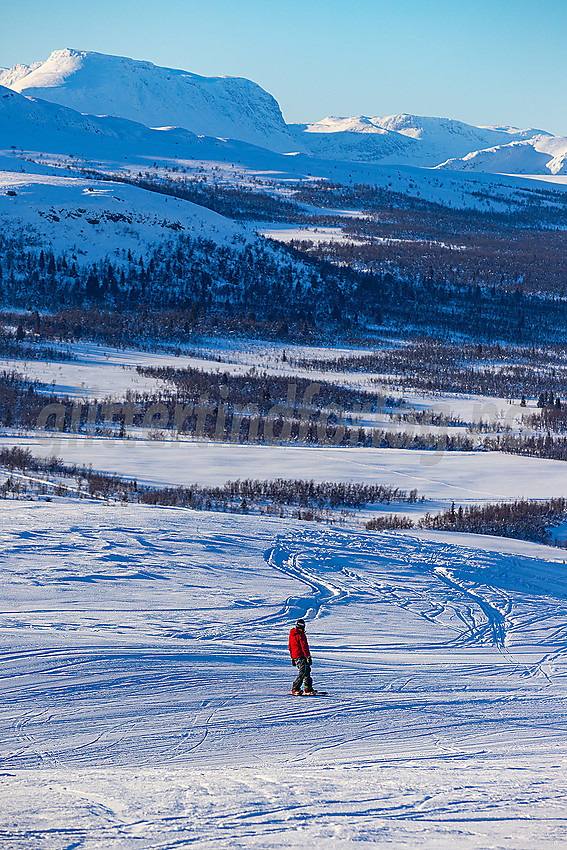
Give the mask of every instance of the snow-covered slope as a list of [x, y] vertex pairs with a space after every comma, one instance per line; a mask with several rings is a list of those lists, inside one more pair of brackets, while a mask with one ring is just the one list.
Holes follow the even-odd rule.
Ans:
[[99, 154], [123, 158], [132, 142], [143, 143], [149, 148], [162, 149], [169, 138], [175, 144], [195, 145], [197, 141], [195, 134], [182, 130], [174, 130], [167, 132], [152, 130], [139, 123], [119, 118], [101, 117], [82, 114], [78, 111], [39, 99], [21, 95], [0, 85], [0, 149], [18, 148], [38, 152], [93, 156], [98, 149]]
[[342, 160], [349, 159], [357, 161], [378, 161], [390, 164], [396, 163], [432, 167], [452, 158], [459, 158], [476, 151], [512, 142], [530, 139], [537, 135], [549, 138], [542, 130], [505, 127], [479, 127], [450, 119], [401, 114], [383, 117], [328, 117], [317, 123], [290, 125], [297, 140], [303, 142], [312, 154]]
[[54, 51], [47, 60], [27, 66], [19, 65], [0, 73], [0, 85], [93, 115], [110, 115], [128, 119], [153, 127], [171, 126], [182, 127], [203, 135], [238, 139], [281, 152], [298, 149], [287, 128], [276, 100], [258, 85], [244, 78], [218, 77], [203, 77], [186, 71], [159, 67], [149, 62], [85, 51], [65, 49]]
[[[566, 768], [565, 566], [560, 551], [516, 541], [494, 550], [488, 538], [363, 533], [283, 520], [56, 498], [52, 503], [1, 501], [0, 750], [3, 771], [0, 828], [6, 850], [113, 847], [143, 850], [190, 847], [348, 850], [359, 847], [476, 850], [489, 847], [558, 848], [565, 844]], [[292, 698], [288, 691], [295, 675], [287, 651], [288, 630], [298, 616], [306, 618], [316, 685], [331, 692], [327, 698]]]
[[412, 161], [418, 154], [418, 144], [412, 139], [405, 137], [401, 134], [377, 127], [373, 123], [373, 119], [362, 116], [355, 118], [338, 118], [330, 117], [314, 124], [290, 125], [298, 143], [304, 144], [312, 155], [320, 157], [345, 161], [380, 162], [392, 158], [401, 162]]
[[[134, 176], [155, 167], [198, 178], [207, 170], [216, 179], [236, 186], [241, 180], [249, 187], [280, 180], [283, 187], [289, 179], [330, 179], [337, 182], [375, 184], [414, 195], [417, 190], [423, 199], [460, 207], [479, 206], [478, 190], [498, 196], [500, 206], [503, 193], [514, 197], [518, 190], [533, 192], [533, 182], [517, 177], [503, 177], [477, 171], [461, 173], [386, 164], [382, 161], [349, 161], [350, 153], [333, 159], [304, 155], [288, 156], [240, 141], [200, 136], [182, 128], [152, 129], [142, 124], [122, 118], [86, 115], [69, 108], [21, 94], [0, 86], [0, 168], [8, 171], [33, 170], [52, 175], [61, 174], [61, 168], [54, 170], [29, 162], [73, 165], [73, 171], [64, 173], [70, 177], [80, 168], [93, 168], [111, 175], [122, 172]], [[415, 148], [421, 142], [399, 132], [382, 130], [366, 134], [355, 130], [327, 135], [363, 143], [377, 140], [400, 149], [404, 146]], [[548, 157], [561, 155], [563, 140], [543, 135], [539, 144], [548, 144]], [[562, 193], [566, 188], [558, 184], [555, 189]]]
[[[37, 151], [41, 147], [17, 131], [22, 119], [43, 125], [41, 142], [53, 150], [53, 136], [61, 142], [61, 133], [71, 132], [89, 140], [114, 138], [129, 143], [142, 141], [158, 156], [166, 147], [177, 157], [181, 146], [186, 156], [208, 159], [211, 151], [187, 151], [198, 144], [198, 137], [207, 137], [209, 146], [216, 140], [230, 139], [277, 153], [302, 153], [328, 161], [443, 168], [457, 171], [548, 175], [566, 173], [567, 140], [537, 129], [502, 126], [476, 126], [452, 119], [401, 114], [386, 116], [327, 117], [316, 123], [286, 125], [276, 100], [261, 87], [245, 78], [202, 77], [191, 72], [160, 67], [148, 62], [91, 52], [67, 49], [54, 51], [46, 61], [0, 70], [0, 86], [28, 96], [27, 101], [4, 103], [8, 95], [0, 94], [0, 137], [5, 136], [7, 143]], [[161, 128], [160, 139], [153, 128]], [[2, 128], [3, 118], [10, 124]]]
[[32, 173], [38, 167], [33, 167], [30, 172], [0, 171], [0, 226], [4, 236], [20, 235], [26, 248], [36, 246], [59, 253], [65, 252], [70, 260], [79, 264], [89, 264], [108, 257], [119, 265], [130, 249], [135, 256], [146, 255], [160, 243], [171, 240], [180, 234], [192, 237], [205, 237], [219, 244], [231, 244], [234, 239], [243, 242], [253, 238], [240, 225], [201, 206], [120, 183], [89, 181], [85, 179], [57, 175]]
[[552, 137], [545, 135], [540, 135], [528, 140], [514, 142], [471, 153], [461, 158], [451, 159], [439, 165], [438, 168], [475, 172], [526, 174], [551, 174], [556, 175], [567, 174], [567, 137]]
[[106, 169], [111, 162], [113, 168], [118, 169], [135, 160], [143, 171], [157, 159], [171, 164], [178, 160], [228, 161], [235, 162], [250, 161], [257, 167], [272, 168], [294, 162], [299, 157], [288, 157], [242, 141], [197, 135], [189, 130], [179, 127], [152, 129], [141, 123], [122, 118], [83, 114], [73, 109], [19, 93], [0, 85], [0, 152], [25, 151], [36, 159], [44, 154], [61, 156], [68, 161], [80, 159], [98, 167], [103, 163]]

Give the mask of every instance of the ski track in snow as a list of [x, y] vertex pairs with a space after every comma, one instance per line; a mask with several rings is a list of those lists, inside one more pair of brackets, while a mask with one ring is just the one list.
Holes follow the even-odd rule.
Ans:
[[[3, 599], [0, 608], [0, 774], [5, 796], [0, 835], [6, 847], [62, 847], [298, 846], [306, 840], [333, 847], [363, 840], [389, 845], [477, 846], [513, 831], [522, 847], [537, 847], [543, 835], [551, 845], [565, 835], [565, 739], [566, 735], [567, 567], [563, 563], [463, 546], [401, 533], [373, 534], [277, 520], [129, 506], [80, 503], [33, 504], [2, 503]], [[315, 684], [329, 690], [329, 698], [295, 700], [287, 694], [294, 674], [287, 652], [287, 630], [299, 615], [308, 620]]]

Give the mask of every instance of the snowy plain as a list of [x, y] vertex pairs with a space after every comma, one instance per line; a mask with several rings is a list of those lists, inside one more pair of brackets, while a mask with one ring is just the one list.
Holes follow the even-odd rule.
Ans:
[[430, 501], [422, 507], [424, 511], [438, 505], [479, 503], [521, 498], [544, 499], [564, 495], [567, 488], [567, 469], [564, 462], [495, 452], [432, 451], [314, 446], [237, 444], [195, 439], [164, 440], [158, 439], [125, 439], [47, 432], [0, 436], [0, 447], [17, 445], [40, 457], [49, 458], [55, 455], [67, 463], [89, 466], [98, 471], [110, 471], [126, 478], [154, 486], [188, 486], [192, 484], [219, 486], [230, 480], [250, 478], [265, 479], [287, 478], [310, 479], [317, 481], [351, 481], [383, 484], [410, 490], [415, 488]]
[[[428, 411], [449, 416], [464, 423], [490, 422], [511, 428], [520, 426], [522, 417], [535, 409], [535, 400], [529, 400], [524, 408], [503, 398], [452, 393], [425, 394], [410, 390], [402, 391], [388, 383], [380, 373], [328, 371], [303, 368], [290, 362], [294, 359], [328, 359], [368, 354], [370, 349], [336, 348], [246, 340], [213, 339], [204, 337], [173, 353], [166, 351], [144, 351], [132, 348], [116, 348], [89, 342], [74, 343], [71, 351], [68, 346], [52, 343], [52, 347], [71, 353], [74, 359], [70, 361], [0, 359], [0, 369], [14, 370], [45, 385], [47, 391], [79, 400], [111, 398], [122, 401], [129, 392], [150, 393], [165, 385], [163, 380], [138, 373], [137, 367], [172, 367], [176, 369], [191, 367], [219, 376], [219, 382], [225, 382], [225, 375], [243, 375], [253, 368], [257, 374], [280, 377], [288, 376], [292, 385], [294, 378], [306, 379], [312, 383], [328, 382], [371, 393], [378, 400], [385, 397], [399, 399], [404, 405], [396, 412]], [[359, 411], [358, 421], [365, 427], [375, 426], [392, 430], [408, 430], [409, 424], [392, 422], [383, 412]], [[461, 426], [428, 427], [413, 424], [413, 432], [434, 431], [451, 434], [463, 434]], [[376, 341], [381, 350], [392, 345], [391, 340]]]

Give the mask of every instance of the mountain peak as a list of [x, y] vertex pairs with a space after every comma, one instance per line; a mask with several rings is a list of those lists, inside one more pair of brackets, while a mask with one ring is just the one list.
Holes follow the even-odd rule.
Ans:
[[29, 66], [19, 65], [0, 73], [0, 83], [21, 93], [72, 108], [83, 113], [121, 117], [152, 127], [179, 126], [201, 135], [236, 139], [281, 152], [287, 152], [298, 149], [287, 128], [276, 100], [257, 84], [247, 79], [234, 77], [204, 77], [184, 70], [162, 67], [146, 61], [69, 48], [53, 50], [47, 60]]

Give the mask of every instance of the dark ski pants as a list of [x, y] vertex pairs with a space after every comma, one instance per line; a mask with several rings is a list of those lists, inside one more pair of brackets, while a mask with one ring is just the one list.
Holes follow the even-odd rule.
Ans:
[[298, 669], [298, 674], [293, 684], [293, 689], [299, 690], [304, 683], [306, 690], [313, 690], [313, 684], [310, 672], [311, 670], [311, 666], [305, 657], [301, 659], [296, 659], [296, 665]]

